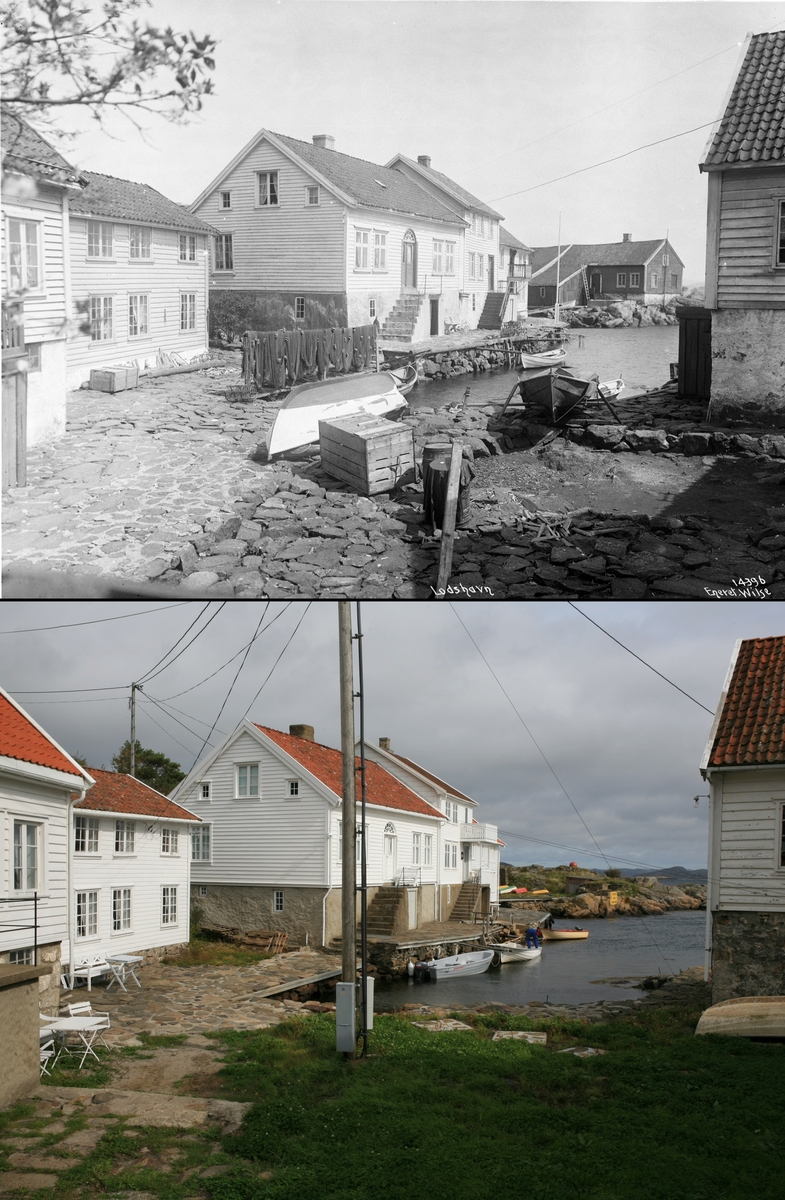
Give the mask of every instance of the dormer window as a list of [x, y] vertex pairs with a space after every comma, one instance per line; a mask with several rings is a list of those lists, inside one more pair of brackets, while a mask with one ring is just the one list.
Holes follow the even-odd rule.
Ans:
[[278, 196], [278, 171], [258, 173], [258, 202], [260, 206], [270, 207], [271, 206], [278, 206], [279, 201]]
[[236, 793], [238, 798], [259, 797], [259, 766], [257, 762], [253, 764], [237, 764]]
[[227, 209], [231, 208], [231, 195], [230, 191], [223, 191], [220, 193], [221, 201], [221, 206], [223, 209]]
[[318, 206], [320, 202], [320, 190], [319, 186], [308, 186], [306, 189], [306, 204], [309, 206]]

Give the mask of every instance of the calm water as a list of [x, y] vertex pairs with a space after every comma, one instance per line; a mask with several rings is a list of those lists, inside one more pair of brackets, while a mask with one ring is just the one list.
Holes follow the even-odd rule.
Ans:
[[[642, 995], [641, 991], [594, 983], [596, 979], [664, 973], [672, 974], [689, 967], [702, 965], [706, 914], [702, 911], [688, 911], [641, 918], [625, 917], [579, 921], [589, 932], [589, 938], [582, 941], [558, 942], [546, 941], [540, 959], [529, 962], [506, 964], [478, 976], [434, 982], [416, 983], [412, 980], [376, 985], [375, 1007], [379, 1009], [414, 1002], [429, 1004], [457, 1003], [471, 1005], [495, 1001], [508, 1004], [526, 1004], [530, 999], [572, 1004], [603, 1000], [618, 1000]], [[570, 922], [556, 921], [556, 927], [568, 928]]]
[[[678, 326], [651, 326], [610, 329], [571, 330], [566, 366], [581, 378], [598, 372], [601, 380], [622, 377], [629, 388], [638, 391], [660, 386], [669, 379], [669, 364], [678, 360]], [[409, 395], [408, 400], [413, 408], [427, 404], [436, 407], [462, 401], [466, 386], [471, 387], [470, 402], [473, 406], [504, 400], [509, 392], [516, 376], [515, 372], [499, 370], [475, 375], [468, 375], [418, 384]], [[583, 346], [579, 345], [579, 334], [583, 339]]]

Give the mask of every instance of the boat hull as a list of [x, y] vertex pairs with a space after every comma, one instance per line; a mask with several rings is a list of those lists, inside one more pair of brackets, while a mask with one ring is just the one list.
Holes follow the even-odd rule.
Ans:
[[560, 366], [565, 361], [567, 354], [566, 349], [562, 348], [531, 354], [521, 351], [519, 361], [520, 368], [528, 369], [547, 367]]
[[438, 979], [481, 974], [488, 970], [494, 957], [494, 951], [490, 949], [466, 953], [433, 960], [427, 964], [431, 979]]
[[388, 417], [394, 414], [401, 414], [407, 406], [393, 376], [388, 371], [377, 374], [346, 376], [300, 385], [292, 389], [279, 411], [269, 435], [267, 448], [269, 458], [283, 452], [319, 441], [319, 421], [365, 413], [370, 415]]
[[584, 930], [559, 930], [545, 929], [541, 931], [541, 936], [546, 940], [579, 940], [588, 938], [588, 931]]
[[724, 1001], [710, 1007], [702, 1013], [695, 1031], [696, 1035], [715, 1033], [739, 1037], [785, 1038], [785, 996], [751, 996]]
[[528, 948], [522, 945], [514, 943], [499, 943], [495, 944], [489, 944], [489, 948], [494, 950], [498, 956], [501, 964], [520, 961], [528, 961], [536, 959], [540, 957], [542, 953], [542, 947], [532, 948]]

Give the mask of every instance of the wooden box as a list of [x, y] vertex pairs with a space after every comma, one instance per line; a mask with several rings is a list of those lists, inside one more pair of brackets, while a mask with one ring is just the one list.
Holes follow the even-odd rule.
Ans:
[[89, 385], [91, 389], [112, 393], [138, 386], [139, 368], [111, 367], [109, 368], [91, 370]]
[[351, 485], [366, 496], [391, 490], [407, 472], [414, 472], [414, 447], [412, 429], [408, 426], [367, 414], [359, 414], [355, 416], [319, 421], [321, 459], [324, 470], [333, 477]]

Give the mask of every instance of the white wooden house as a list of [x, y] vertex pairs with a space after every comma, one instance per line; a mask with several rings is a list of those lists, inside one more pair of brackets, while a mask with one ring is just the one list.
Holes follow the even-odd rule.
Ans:
[[[202, 818], [199, 837], [195, 837], [191, 890], [206, 922], [287, 931], [296, 943], [327, 944], [340, 933], [343, 832], [341, 826], [342, 759], [340, 751], [314, 741], [311, 726], [291, 726], [289, 734], [244, 720], [212, 754], [198, 764], [171, 795]], [[398, 887], [404, 927], [412, 928], [450, 916], [466, 873], [460, 856], [461, 824], [369, 756], [367, 764], [367, 855], [370, 910], [380, 889]], [[461, 820], [474, 804], [466, 797]]]
[[96, 785], [73, 805], [70, 833], [70, 955], [73, 962], [92, 955], [135, 954], [156, 958], [189, 942], [189, 894], [192, 830], [199, 818], [137, 779], [128, 775], [91, 768]]
[[[23, 485], [25, 448], [64, 433], [66, 414], [66, 351], [70, 305], [68, 258], [69, 201], [81, 192], [80, 173], [36, 131], [21, 118], [4, 108], [2, 114], [3, 181], [2, 186], [3, 329], [4, 384], [3, 457], [5, 485]], [[20, 460], [17, 471], [16, 454], [6, 459], [18, 447]], [[21, 308], [13, 304], [15, 297], [21, 301]]]
[[499, 266], [497, 287], [507, 298], [500, 315], [503, 322], [513, 322], [526, 317], [528, 310], [528, 283], [531, 273], [531, 247], [527, 246], [502, 226], [499, 228]]
[[0, 889], [0, 962], [21, 965], [52, 965], [52, 974], [40, 977], [40, 1001], [43, 1011], [58, 1012], [60, 965], [67, 955], [69, 870], [68, 845], [70, 799], [74, 792], [82, 798], [94, 779], [0, 687]]
[[748, 35], [720, 123], [712, 130], [700, 169], [708, 175], [708, 207], [705, 306], [711, 313], [711, 413], [715, 417], [782, 426], [785, 422], [785, 236], [785, 107], [781, 101], [785, 88], [785, 31]]
[[713, 1003], [744, 995], [785, 995], [785, 636], [739, 640], [735, 647], [701, 765], [701, 773], [710, 785], [710, 805], [707, 914], [707, 973], [711, 970]]
[[82, 174], [85, 186], [71, 204], [70, 241], [71, 296], [76, 327], [68, 346], [68, 383], [72, 388], [88, 380], [91, 369], [132, 362], [141, 367], [155, 368], [160, 350], [188, 361], [207, 351], [207, 287], [209, 226], [185, 208], [171, 201], [149, 186], [85, 170]]

